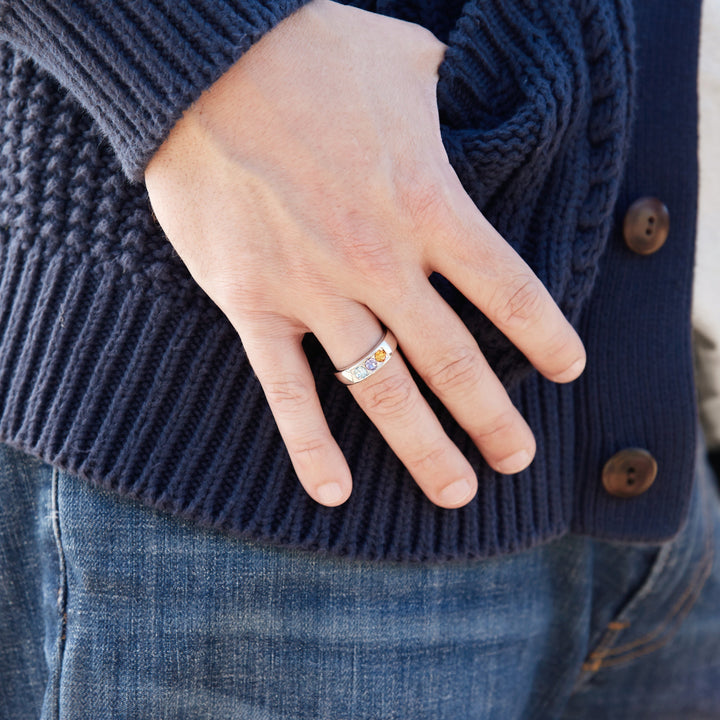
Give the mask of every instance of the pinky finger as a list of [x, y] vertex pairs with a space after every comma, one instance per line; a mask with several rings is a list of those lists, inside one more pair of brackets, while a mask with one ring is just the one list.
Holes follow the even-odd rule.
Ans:
[[337, 506], [348, 500], [352, 487], [351, 473], [342, 452], [332, 436], [323, 413], [315, 387], [315, 383], [299, 336], [281, 338], [260, 338], [256, 340], [243, 338], [243, 343], [249, 360], [260, 382], [300, 482], [309, 495], [318, 503], [328, 506]]

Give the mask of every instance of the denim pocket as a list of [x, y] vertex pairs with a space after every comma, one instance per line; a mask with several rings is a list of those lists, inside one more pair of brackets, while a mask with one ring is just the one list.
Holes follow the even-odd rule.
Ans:
[[693, 494], [691, 509], [686, 526], [678, 537], [662, 546], [645, 580], [603, 630], [599, 640], [584, 662], [580, 684], [602, 669], [624, 666], [667, 645], [678, 632], [699, 596], [713, 568], [714, 556], [714, 524], [712, 514], [715, 503], [709, 468], [704, 463], [699, 469]]

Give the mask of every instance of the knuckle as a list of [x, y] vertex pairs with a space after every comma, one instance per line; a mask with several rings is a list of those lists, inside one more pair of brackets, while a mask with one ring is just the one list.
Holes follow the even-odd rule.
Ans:
[[447, 221], [448, 209], [448, 203], [441, 185], [434, 179], [427, 179], [423, 177], [424, 173], [420, 171], [398, 181], [398, 201], [400, 206], [410, 219], [413, 226], [427, 232], [428, 227], [435, 228]]
[[394, 251], [388, 237], [376, 233], [360, 231], [356, 233], [346, 231], [341, 234], [335, 233], [335, 246], [341, 258], [343, 264], [373, 283], [380, 282], [392, 277], [397, 271], [397, 263]]
[[210, 279], [203, 283], [204, 278], [198, 279], [198, 283], [203, 287], [216, 304], [227, 314], [240, 312], [258, 305], [265, 292], [259, 284], [252, 281], [245, 281], [238, 278], [230, 278], [221, 276]]
[[509, 283], [502, 287], [491, 304], [491, 313], [501, 324], [515, 328], [524, 328], [534, 323], [540, 317], [543, 305], [543, 295], [540, 283], [534, 276], [523, 275], [515, 278]]
[[323, 462], [326, 456], [328, 448], [328, 443], [326, 438], [318, 435], [312, 435], [307, 437], [293, 439], [288, 444], [288, 451], [295, 459], [300, 461], [304, 465], [308, 465], [312, 466]]
[[416, 392], [414, 384], [409, 375], [395, 375], [381, 380], [370, 387], [366, 391], [365, 401], [368, 412], [381, 417], [390, 418], [396, 418], [408, 415], [412, 412], [416, 404]]
[[305, 411], [312, 398], [313, 390], [307, 386], [299, 376], [290, 376], [264, 383], [264, 390], [269, 403], [278, 411], [286, 413]]
[[497, 438], [504, 436], [515, 428], [517, 417], [515, 410], [508, 410], [494, 417], [476, 432], [476, 439], [484, 443], [491, 442]]
[[437, 447], [431, 450], [426, 450], [421, 454], [415, 457], [409, 458], [406, 462], [407, 469], [413, 474], [417, 474], [422, 475], [436, 470], [446, 462], [448, 453], [446, 447]]
[[470, 348], [463, 348], [438, 363], [435, 369], [428, 373], [427, 381], [434, 390], [441, 391], [453, 390], [459, 388], [466, 390], [479, 384], [484, 376], [483, 364], [479, 360], [477, 352]]
[[553, 361], [558, 362], [567, 361], [568, 358], [575, 359], [578, 353], [579, 340], [568, 323], [555, 333], [551, 335], [547, 342], [547, 348], [544, 355]]

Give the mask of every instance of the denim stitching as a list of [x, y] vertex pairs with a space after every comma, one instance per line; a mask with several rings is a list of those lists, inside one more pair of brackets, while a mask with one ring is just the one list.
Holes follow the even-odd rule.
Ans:
[[[703, 513], [707, 529], [703, 556], [688, 586], [663, 621], [649, 632], [633, 641], [616, 647], [609, 647], [625, 628], [630, 626], [629, 622], [616, 620], [608, 624], [607, 629], [596, 649], [588, 657], [582, 666], [582, 671], [594, 673], [605, 667], [617, 666], [658, 649], [669, 642], [678, 630], [683, 620], [691, 610], [712, 570], [714, 555], [713, 543], [714, 537], [712, 519], [709, 515], [708, 504], [704, 504]], [[643, 587], [638, 596], [632, 600], [634, 605], [640, 597], [647, 595], [650, 588]], [[660, 573], [655, 573], [651, 584], [653, 585]]]
[[[659, 579], [663, 577], [665, 570], [671, 563], [671, 559], [676, 551], [676, 547], [671, 543], [661, 548], [644, 582], [638, 591], [622, 609], [615, 619], [608, 623], [603, 634], [593, 650], [587, 657], [581, 667], [584, 674], [597, 671], [601, 664], [601, 659], [623, 631], [631, 626], [630, 621], [620, 619], [630, 609], [652, 593]], [[581, 674], [575, 689], [585, 682], [589, 676]]]
[[608, 649], [605, 656], [616, 655], [621, 654], [653, 640], [662, 633], [667, 626], [671, 623], [674, 617], [684, 611], [688, 604], [689, 599], [691, 605], [705, 581], [711, 568], [712, 551], [710, 549], [711, 554], [710, 558], [705, 554], [690, 583], [683, 594], [676, 603], [666, 618], [655, 628], [643, 636], [629, 643]]
[[712, 569], [714, 556], [712, 545], [709, 541], [706, 545], [706, 550], [701, 562], [688, 587], [666, 618], [652, 631], [630, 643], [606, 650], [602, 655], [598, 654], [596, 659], [599, 663], [599, 667], [609, 667], [618, 665], [658, 649], [669, 642], [679, 629], [682, 622], [692, 609]]
[[703, 587], [706, 580], [709, 576], [712, 568], [712, 563], [708, 563], [704, 568], [704, 571], [689, 601], [682, 610], [676, 615], [674, 624], [670, 626], [667, 632], [657, 640], [638, 648], [632, 652], [605, 660], [604, 657], [601, 661], [601, 668], [612, 667], [627, 663], [643, 655], [651, 653], [667, 644], [674, 636], [678, 632], [683, 621], [692, 609]]
[[62, 542], [60, 523], [58, 498], [59, 486], [59, 472], [57, 468], [53, 468], [52, 476], [51, 509], [52, 526], [58, 555], [58, 573], [59, 577], [57, 597], [57, 606], [60, 622], [56, 651], [55, 665], [51, 682], [54, 695], [54, 704], [51, 711], [55, 720], [60, 719], [60, 682], [61, 670], [65, 647], [67, 619], [67, 579], [66, 564]]

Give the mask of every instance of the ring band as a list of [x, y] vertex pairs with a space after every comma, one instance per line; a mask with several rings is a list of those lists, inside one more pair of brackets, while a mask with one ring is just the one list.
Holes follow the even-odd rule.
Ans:
[[378, 371], [387, 364], [397, 347], [397, 341], [392, 332], [386, 329], [380, 341], [368, 352], [363, 355], [361, 359], [350, 365], [336, 371], [335, 375], [340, 382], [347, 385], [358, 383], [366, 379]]

